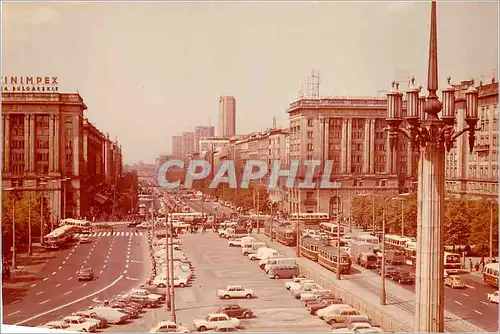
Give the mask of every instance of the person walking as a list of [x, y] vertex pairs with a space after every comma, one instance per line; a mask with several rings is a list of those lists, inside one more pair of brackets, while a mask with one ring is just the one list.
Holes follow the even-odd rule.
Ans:
[[469, 259], [469, 263], [470, 271], [472, 272], [474, 268], [473, 266], [472, 259]]

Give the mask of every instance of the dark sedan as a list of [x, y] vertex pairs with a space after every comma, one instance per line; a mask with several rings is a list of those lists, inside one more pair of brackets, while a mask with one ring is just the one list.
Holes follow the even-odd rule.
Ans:
[[[390, 278], [392, 278], [393, 274], [397, 271], [397, 267], [388, 265], [386, 265], [385, 268], [385, 277]], [[377, 270], [377, 272], [380, 276], [381, 274], [381, 267], [378, 267]]]
[[227, 305], [221, 306], [216, 313], [222, 313], [228, 315], [229, 317], [236, 318], [253, 318], [254, 316], [253, 312], [250, 309], [244, 308], [236, 304], [229, 304]]
[[414, 282], [414, 278], [409, 271], [398, 270], [392, 275], [392, 279], [400, 284], [413, 284]]

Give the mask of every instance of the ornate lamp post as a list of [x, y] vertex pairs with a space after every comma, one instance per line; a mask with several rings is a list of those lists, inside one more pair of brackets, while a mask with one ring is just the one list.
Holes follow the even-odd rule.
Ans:
[[[443, 234], [445, 183], [445, 150], [449, 150], [456, 139], [465, 132], [469, 132], [469, 148], [472, 153], [474, 145], [476, 126], [478, 119], [478, 91], [472, 86], [466, 93], [466, 114], [465, 121], [468, 127], [457, 132], [454, 127], [455, 121], [455, 89], [450, 85], [442, 91], [444, 103], [440, 102], [436, 93], [438, 86], [437, 45], [436, 1], [432, 1], [431, 16], [427, 98], [419, 97], [420, 87], [415, 87], [413, 77], [407, 95], [407, 129], [400, 128], [402, 120], [402, 93], [398, 91], [398, 84], [393, 82], [393, 88], [388, 93], [387, 122], [391, 149], [396, 149], [398, 137], [400, 133], [409, 139], [413, 147], [420, 149], [419, 166], [418, 170], [417, 251], [415, 305], [415, 332], [444, 332], [444, 251]], [[437, 116], [441, 111], [441, 117]]]

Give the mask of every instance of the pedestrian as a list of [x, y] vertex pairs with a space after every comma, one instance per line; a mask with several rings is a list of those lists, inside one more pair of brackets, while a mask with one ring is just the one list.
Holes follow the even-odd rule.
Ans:
[[470, 270], [472, 273], [473, 270], [473, 266], [472, 259], [469, 259], [469, 264]]
[[479, 270], [479, 265], [480, 267], [479, 262], [476, 262], [475, 267], [476, 272], [480, 271]]

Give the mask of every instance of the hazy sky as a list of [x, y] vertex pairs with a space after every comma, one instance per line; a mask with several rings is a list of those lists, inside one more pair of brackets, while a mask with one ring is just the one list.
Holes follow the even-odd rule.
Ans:
[[[322, 78], [320, 90], [322, 96], [376, 96], [380, 90], [387, 90], [394, 76], [411, 72], [425, 88], [429, 32], [430, 3], [415, 2], [247, 3], [213, 3], [3, 3], [2, 26], [2, 57], [3, 75], [58, 76], [60, 92], [80, 92], [88, 108], [85, 115], [101, 130], [122, 142], [125, 162], [152, 162], [157, 155], [171, 151], [171, 136], [193, 130], [195, 125], [217, 124], [218, 99], [221, 94], [235, 96], [237, 104], [237, 133], [242, 134], [265, 129], [272, 125], [272, 117], [276, 115], [279, 126], [288, 126], [286, 108], [295, 98], [313, 69], [320, 69]], [[440, 82], [444, 82], [450, 73], [455, 82], [474, 77], [490, 81], [498, 72], [498, 2], [437, 2]]]

